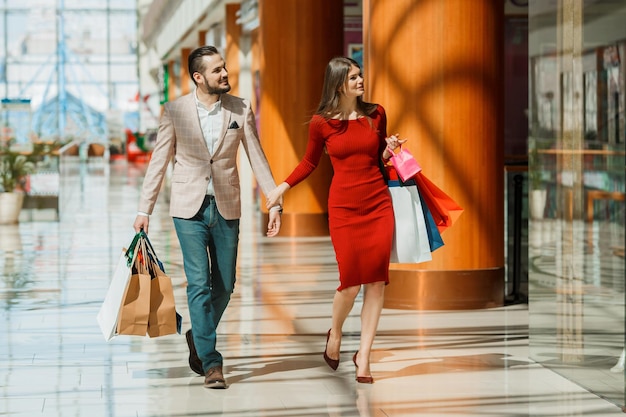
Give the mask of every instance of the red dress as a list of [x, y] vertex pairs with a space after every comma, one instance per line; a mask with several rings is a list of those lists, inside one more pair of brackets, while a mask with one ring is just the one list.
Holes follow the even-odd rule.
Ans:
[[389, 191], [379, 167], [379, 163], [382, 153], [386, 146], [386, 116], [383, 107], [379, 105], [368, 117], [351, 120], [326, 119], [318, 115], [313, 116], [309, 128], [309, 139], [305, 155], [299, 164], [285, 181], [292, 187], [308, 177], [317, 166], [325, 147], [329, 155], [334, 173], [329, 192], [328, 206], [330, 235], [335, 251], [340, 277], [339, 290], [352, 286], [380, 281], [389, 282], [388, 273], [394, 226], [393, 208]]

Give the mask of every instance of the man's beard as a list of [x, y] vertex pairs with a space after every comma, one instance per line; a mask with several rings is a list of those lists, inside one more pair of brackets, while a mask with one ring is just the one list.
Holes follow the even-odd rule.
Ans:
[[207, 81], [205, 78], [204, 84], [207, 90], [208, 94], [213, 95], [218, 95], [226, 93], [230, 91], [231, 90], [231, 86], [229, 85], [226, 87], [219, 88], [221, 87], [214, 88], [209, 86]]

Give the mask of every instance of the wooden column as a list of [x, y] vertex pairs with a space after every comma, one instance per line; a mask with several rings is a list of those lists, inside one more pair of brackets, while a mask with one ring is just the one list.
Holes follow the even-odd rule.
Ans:
[[178, 74], [175, 74], [174, 63], [173, 59], [168, 62], [168, 75], [169, 79], [168, 88], [168, 101], [174, 101], [177, 97], [177, 87], [176, 85], [178, 77]]
[[191, 74], [189, 74], [188, 65], [188, 58], [191, 52], [191, 48], [182, 48], [181, 51], [180, 79], [181, 87], [181, 95], [186, 95], [191, 91], [190, 86], [191, 82]]
[[252, 80], [252, 87], [253, 93], [251, 99], [252, 105], [258, 120], [260, 120], [260, 107], [261, 91], [260, 82], [261, 60], [262, 55], [261, 52], [260, 31], [258, 28], [250, 33], [250, 44], [251, 64], [251, 68], [250, 68]]
[[394, 8], [389, 8], [387, 0], [363, 0], [366, 90], [369, 100], [380, 103], [386, 108], [388, 116], [388, 133], [397, 133], [408, 139], [407, 146], [421, 163], [425, 175], [452, 197], [465, 209], [455, 226], [443, 233], [444, 247], [433, 252], [433, 261], [421, 264], [391, 264], [391, 282], [386, 291], [385, 308], [459, 309], [501, 306], [504, 301], [504, 206], [503, 133], [503, 2], [490, 0], [422, 0], [394, 0]]
[[[261, 55], [260, 72], [261, 99], [259, 105], [261, 139], [276, 180], [279, 184], [288, 176], [304, 154], [308, 139], [308, 122], [319, 103], [326, 64], [332, 57], [343, 54], [343, 1], [298, 0], [260, 0], [259, 5]], [[319, 167], [307, 180], [288, 192], [285, 198], [283, 224], [280, 234], [284, 236], [311, 236], [328, 234], [327, 211], [328, 192], [332, 173], [328, 157], [324, 156]], [[261, 220], [266, 224], [266, 217]]]
[[201, 46], [205, 46], [206, 44], [206, 36], [207, 32], [206, 30], [202, 30], [198, 32], [198, 45]]
[[225, 34], [226, 32], [226, 49], [224, 58], [226, 62], [229, 75], [229, 82], [231, 85], [231, 89], [230, 94], [238, 96], [240, 91], [239, 85], [240, 63], [240, 49], [241, 27], [237, 22], [237, 13], [240, 8], [239, 4], [232, 3], [226, 5]]

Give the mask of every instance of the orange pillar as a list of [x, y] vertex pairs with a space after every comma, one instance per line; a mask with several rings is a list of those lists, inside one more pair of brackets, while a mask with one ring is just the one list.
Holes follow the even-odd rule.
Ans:
[[[282, 182], [298, 163], [304, 154], [308, 139], [308, 122], [319, 103], [326, 64], [332, 57], [343, 54], [343, 1], [298, 0], [259, 0], [259, 6], [261, 55], [260, 72], [261, 99], [257, 109], [260, 114], [260, 134], [268, 159], [277, 182]], [[308, 179], [286, 194], [281, 231], [281, 236], [311, 236], [328, 234], [327, 211], [328, 190], [332, 173], [328, 157], [324, 156], [319, 167]]]
[[239, 54], [240, 56], [240, 48], [241, 26], [237, 22], [237, 13], [240, 8], [239, 4], [232, 3], [226, 5], [225, 34], [226, 32], [226, 49], [224, 58], [227, 65], [229, 76], [229, 81], [231, 85], [231, 90], [230, 94], [239, 95], [239, 85], [240, 63]]
[[443, 233], [444, 247], [435, 251], [431, 262], [420, 264], [391, 264], [390, 284], [386, 290], [385, 306], [393, 308], [446, 309], [483, 308], [503, 305], [504, 299], [504, 183], [503, 160], [503, 65], [502, 52], [504, 11], [502, 1], [484, 0], [394, 0], [393, 8], [384, 0], [364, 0], [364, 40], [366, 87], [370, 100], [382, 104], [388, 112], [388, 133], [397, 133], [408, 139], [407, 146], [421, 163], [425, 175], [452, 197], [464, 208], [464, 212], [452, 228]]
[[174, 61], [170, 60], [168, 63], [168, 75], [169, 79], [168, 88], [168, 101], [174, 101], [177, 97], [177, 87], [176, 85], [178, 77], [178, 74], [176, 74], [174, 69], [175, 65]]
[[181, 51], [180, 79], [181, 85], [181, 96], [190, 93], [190, 87], [192, 82], [191, 79], [191, 74], [189, 74], [188, 65], [188, 57], [191, 52], [191, 48], [182, 48]]
[[206, 30], [202, 30], [198, 32], [198, 45], [201, 46], [205, 46], [206, 44], [206, 36], [207, 32]]
[[258, 28], [250, 32], [250, 53], [252, 58], [251, 61], [251, 70], [253, 94], [250, 100], [258, 120], [260, 118], [260, 114], [258, 111], [261, 97], [260, 96], [261, 89], [260, 84], [261, 56], [260, 32]]

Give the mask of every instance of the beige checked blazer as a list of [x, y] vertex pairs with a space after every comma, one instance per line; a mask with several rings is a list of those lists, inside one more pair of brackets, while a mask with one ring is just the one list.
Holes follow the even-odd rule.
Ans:
[[[168, 165], [173, 157], [173, 170], [171, 180], [170, 216], [188, 219], [197, 214], [204, 200], [209, 181], [212, 177], [217, 207], [221, 215], [226, 219], [238, 219], [241, 215], [240, 184], [237, 166], [237, 157], [239, 145], [243, 145], [258, 183], [265, 196], [276, 187], [266, 156], [262, 149], [258, 136], [253, 112], [248, 101], [228, 94], [221, 94], [223, 124], [222, 131], [214, 147], [214, 153], [210, 154], [201, 129], [194, 96], [195, 91], [174, 101], [165, 104], [154, 149], [144, 180], [138, 207], [138, 211], [152, 214]], [[232, 128], [235, 122], [238, 128]]]

